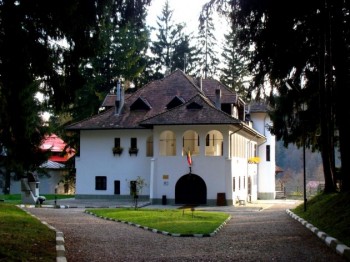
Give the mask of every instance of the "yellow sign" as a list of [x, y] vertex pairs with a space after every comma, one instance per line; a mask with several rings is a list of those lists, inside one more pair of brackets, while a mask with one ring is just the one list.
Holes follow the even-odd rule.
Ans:
[[248, 163], [253, 164], [257, 164], [262, 160], [258, 157], [252, 157], [248, 159]]

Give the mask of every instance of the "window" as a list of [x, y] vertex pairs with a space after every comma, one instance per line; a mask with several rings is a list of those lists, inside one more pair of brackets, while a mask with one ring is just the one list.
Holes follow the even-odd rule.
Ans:
[[106, 190], [107, 188], [107, 177], [105, 176], [96, 176], [95, 179], [95, 189], [98, 190]]
[[139, 99], [138, 97], [130, 107], [130, 111], [143, 110], [150, 110], [151, 108], [151, 107], [149, 103], [145, 98], [139, 97]]
[[137, 148], [137, 138], [131, 138], [131, 142], [130, 140], [131, 143], [130, 148], [134, 149]]
[[132, 156], [130, 155], [135, 155], [137, 156], [139, 149], [137, 147], [137, 138], [131, 138], [130, 142], [129, 155]]
[[210, 146], [210, 137], [208, 133], [206, 136], [206, 146]]
[[165, 131], [160, 134], [159, 148], [159, 154], [162, 156], [175, 156], [176, 154], [176, 140], [175, 133], [171, 131]]
[[266, 161], [270, 161], [270, 145], [266, 145]]
[[239, 179], [238, 183], [239, 181], [239, 185], [238, 186], [240, 191], [241, 189], [241, 179], [240, 175], [238, 179]]
[[236, 181], [234, 176], [233, 178], [233, 182], [232, 180], [233, 186], [233, 192], [237, 191], [236, 190], [236, 182], [235, 184]]
[[120, 147], [120, 138], [114, 138], [114, 147]]
[[115, 180], [114, 183], [114, 194], [116, 195], [120, 195], [120, 180]]
[[199, 155], [199, 138], [198, 134], [195, 131], [189, 130], [185, 132], [183, 136], [183, 144], [182, 155], [185, 156], [186, 156], [188, 151], [190, 151], [193, 156]]
[[223, 138], [222, 133], [216, 130], [211, 130], [206, 136], [206, 137], [205, 156], [222, 156], [223, 154]]
[[176, 96], [166, 105], [167, 110], [168, 109], [171, 109], [184, 103], [185, 102], [183, 98]]

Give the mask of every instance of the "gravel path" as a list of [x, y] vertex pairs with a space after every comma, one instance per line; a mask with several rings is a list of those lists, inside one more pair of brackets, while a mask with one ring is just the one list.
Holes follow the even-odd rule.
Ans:
[[237, 207], [226, 208], [222, 210], [231, 214], [232, 218], [214, 237], [173, 237], [155, 233], [126, 224], [106, 220], [84, 213], [84, 208], [55, 209], [51, 208], [25, 208], [31, 213], [64, 233], [66, 256], [68, 262], [121, 261], [261, 261], [325, 261], [329, 262], [338, 261], [346, 261], [343, 257], [337, 254], [309, 230], [288, 215], [285, 210], [293, 207], [289, 205], [277, 203], [272, 205], [260, 212]]

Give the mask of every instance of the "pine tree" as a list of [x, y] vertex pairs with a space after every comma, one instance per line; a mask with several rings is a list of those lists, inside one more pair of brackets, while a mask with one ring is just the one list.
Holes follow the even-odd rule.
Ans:
[[216, 53], [217, 41], [214, 32], [215, 30], [212, 16], [209, 14], [209, 10], [207, 9], [202, 12], [200, 19], [199, 31], [198, 40], [198, 44], [200, 48], [199, 54], [200, 60], [199, 70], [204, 74], [204, 78], [213, 78], [217, 76], [218, 70], [219, 61], [217, 51]]
[[[93, 92], [92, 84], [87, 91], [80, 89], [87, 83], [91, 83], [89, 78], [96, 77], [93, 74], [89, 75], [84, 67], [92, 62], [107, 45], [102, 37], [103, 23], [107, 24], [114, 22], [121, 26], [132, 20], [141, 8], [149, 4], [151, 0], [137, 1], [132, 0], [126, 1], [98, 1], [77, 0], [73, 1], [58, 1], [54, 0], [49, 2], [34, 0], [32, 1], [0, 1], [0, 61], [0, 99], [1, 103], [0, 110], [0, 143], [6, 150], [6, 158], [4, 163], [7, 173], [5, 181], [9, 181], [9, 173], [13, 171], [20, 177], [35, 169], [42, 158], [38, 147], [47, 129], [40, 120], [41, 106], [45, 105], [56, 114], [70, 108], [74, 102], [77, 94], [81, 97]], [[44, 94], [45, 104], [40, 104], [35, 96], [38, 91]], [[142, 19], [134, 23], [141, 23]], [[5, 189], [10, 186], [6, 184]]]
[[[336, 180], [341, 178], [342, 191], [350, 191], [350, 175], [349, 126], [345, 124], [350, 113], [350, 109], [343, 106], [348, 102], [345, 94], [350, 82], [349, 70], [350, 66], [349, 35], [349, 17], [350, 3], [346, 1], [328, 0], [307, 2], [299, 0], [288, 2], [254, 1], [211, 0], [205, 7], [220, 10], [229, 16], [233, 23], [240, 25], [242, 29], [239, 33], [239, 47], [252, 46], [248, 68], [253, 76], [254, 88], [258, 97], [266, 92], [268, 86], [270, 102], [274, 105], [274, 112], [271, 112], [274, 126], [272, 131], [278, 139], [282, 139], [286, 144], [290, 143], [321, 151], [325, 180], [325, 192], [334, 192], [336, 188]], [[334, 151], [339, 147], [340, 152], [341, 166], [341, 176], [336, 176]]]
[[186, 74], [191, 75], [195, 75], [198, 61], [199, 59], [198, 54], [199, 56], [199, 50], [194, 46], [192, 44], [190, 40], [191, 36], [186, 34], [182, 34], [178, 42], [176, 42], [174, 47], [174, 51], [172, 55], [172, 60], [171, 71], [173, 71], [177, 69], [178, 68], [183, 70]]
[[173, 10], [171, 10], [168, 0], [164, 4], [161, 15], [157, 17], [157, 40], [152, 42], [151, 51], [154, 56], [152, 60], [155, 67], [155, 73], [158, 74], [158, 73], [163, 74], [167, 71], [171, 71], [172, 56], [174, 49], [174, 44], [180, 37], [180, 33], [184, 26], [180, 24], [174, 24], [173, 19], [172, 21]]
[[161, 78], [166, 74], [178, 68], [188, 72], [193, 72], [193, 65], [196, 60], [196, 50], [194, 46], [191, 46], [190, 40], [190, 36], [184, 33], [185, 24], [181, 23], [175, 24], [172, 19], [173, 11], [170, 7], [168, 1], [166, 1], [161, 14], [158, 18], [157, 24], [158, 28], [156, 28], [157, 32], [156, 36], [157, 40], [152, 42], [151, 49], [152, 54], [150, 68], [152, 68], [153, 72], [151, 77], [154, 79]]
[[222, 73], [220, 76], [220, 81], [230, 88], [238, 93], [245, 101], [249, 101], [248, 92], [247, 79], [249, 75], [247, 68], [247, 60], [246, 56], [242, 56], [238, 49], [237, 41], [238, 41], [236, 33], [236, 26], [232, 25], [229, 32], [224, 35], [225, 41], [222, 54], [223, 60], [223, 67], [220, 69]]

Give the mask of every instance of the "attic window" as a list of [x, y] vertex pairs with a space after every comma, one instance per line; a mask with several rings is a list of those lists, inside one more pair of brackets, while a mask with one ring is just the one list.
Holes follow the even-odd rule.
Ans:
[[186, 108], [189, 109], [198, 109], [196, 110], [201, 109], [203, 108], [203, 106], [195, 102], [191, 102], [193, 103], [188, 104]]
[[147, 100], [140, 97], [139, 98], [135, 100], [133, 104], [130, 106], [130, 110], [132, 111], [139, 110], [150, 110], [151, 108], [151, 107]]
[[176, 96], [166, 105], [167, 110], [168, 109], [171, 109], [178, 106], [183, 104], [185, 101], [184, 102], [183, 98]]

